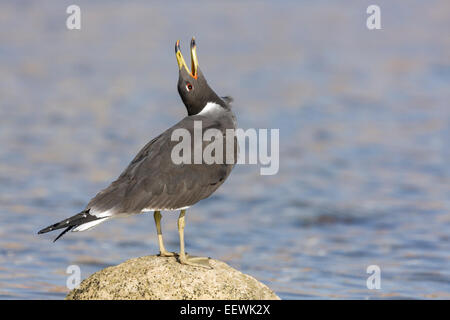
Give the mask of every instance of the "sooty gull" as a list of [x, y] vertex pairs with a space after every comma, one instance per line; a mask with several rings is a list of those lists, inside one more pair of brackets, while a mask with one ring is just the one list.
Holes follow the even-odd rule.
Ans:
[[[232, 99], [228, 97], [219, 97], [208, 84], [198, 65], [195, 38], [191, 40], [191, 72], [187, 66], [180, 50], [180, 41], [176, 41], [175, 50], [179, 70], [178, 91], [187, 110], [188, 116], [149, 142], [140, 151], [118, 178], [105, 189], [101, 191], [91, 200], [83, 211], [69, 218], [40, 230], [39, 234], [65, 228], [54, 241], [69, 231], [85, 231], [111, 218], [153, 211], [157, 231], [160, 256], [178, 256], [179, 263], [198, 266], [209, 267], [208, 258], [190, 256], [185, 253], [184, 242], [185, 213], [186, 209], [215, 192], [224, 182], [232, 170], [236, 162], [238, 149], [236, 137], [226, 138], [226, 133], [236, 128], [236, 119], [230, 105]], [[172, 150], [179, 141], [172, 141], [171, 137], [174, 130], [182, 128], [194, 136], [195, 124], [199, 121], [201, 125], [202, 134], [209, 129], [217, 129], [222, 135], [223, 154], [232, 154], [231, 161], [206, 163], [202, 157], [201, 161], [176, 164], [171, 157]], [[180, 254], [169, 252], [164, 247], [161, 229], [161, 213], [163, 211], [181, 210], [178, 220], [178, 229], [180, 241]], [[202, 151], [208, 145], [205, 141], [201, 141]], [[232, 141], [231, 149], [226, 147]]]

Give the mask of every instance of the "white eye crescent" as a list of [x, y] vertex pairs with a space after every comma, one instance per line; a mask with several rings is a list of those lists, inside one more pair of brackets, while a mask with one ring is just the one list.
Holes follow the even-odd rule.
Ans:
[[188, 83], [186, 85], [186, 89], [188, 92], [192, 90], [193, 88], [192, 84]]

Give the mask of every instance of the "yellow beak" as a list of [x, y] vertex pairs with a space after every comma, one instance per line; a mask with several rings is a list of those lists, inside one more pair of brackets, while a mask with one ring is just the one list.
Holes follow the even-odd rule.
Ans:
[[187, 73], [191, 75], [194, 79], [197, 79], [198, 75], [198, 60], [196, 52], [196, 47], [195, 40], [194, 36], [191, 41], [190, 52], [191, 50], [191, 69], [192, 71], [189, 70], [181, 53], [180, 48], [180, 40], [176, 41], [175, 49], [177, 61], [179, 69], [180, 71], [183, 67], [186, 69]]

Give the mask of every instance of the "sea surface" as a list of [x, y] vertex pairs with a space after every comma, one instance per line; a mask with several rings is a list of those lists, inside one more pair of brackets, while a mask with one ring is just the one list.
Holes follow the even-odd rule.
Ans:
[[[79, 265], [82, 279], [101, 269], [132, 258], [159, 252], [152, 213], [112, 220], [84, 233], [70, 233], [53, 244], [54, 234], [36, 235], [38, 230], [81, 211], [91, 197], [117, 177], [144, 144], [187, 114], [176, 90], [178, 71], [174, 51], [175, 40], [180, 39], [183, 53], [187, 60], [190, 36], [196, 35], [200, 67], [217, 94], [233, 96], [239, 128], [280, 129], [279, 173], [269, 176], [260, 175], [260, 165], [238, 165], [224, 185], [211, 197], [188, 209], [186, 221], [186, 245], [189, 253], [217, 258], [267, 284], [283, 299], [450, 299], [450, 160], [450, 1], [376, 1], [381, 9], [381, 30], [366, 29], [367, 8], [374, 1], [249, 1], [173, 3], [142, 1], [76, 1], [81, 9], [81, 30], [66, 29], [66, 9], [73, 1], [0, 1], [0, 299], [63, 299], [67, 293], [67, 266]], [[177, 213], [163, 212], [163, 230], [167, 249], [178, 251]], [[367, 289], [368, 266], [377, 265], [381, 271], [381, 289]]]

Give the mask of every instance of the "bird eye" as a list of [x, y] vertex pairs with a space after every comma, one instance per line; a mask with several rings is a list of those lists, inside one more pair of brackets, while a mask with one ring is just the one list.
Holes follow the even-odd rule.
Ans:
[[193, 88], [192, 84], [188, 83], [186, 85], [186, 89], [188, 92], [192, 90]]

